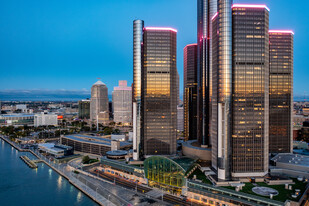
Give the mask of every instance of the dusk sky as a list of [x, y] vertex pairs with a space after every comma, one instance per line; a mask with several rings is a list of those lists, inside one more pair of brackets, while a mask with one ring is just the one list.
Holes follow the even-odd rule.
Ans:
[[[183, 48], [188, 44], [196, 42], [196, 0], [92, 0], [88, 1], [82, 0], [2, 0], [0, 10], [0, 90], [20, 89], [77, 90], [89, 90], [98, 77], [108, 86], [110, 93], [119, 80], [127, 80], [130, 86], [132, 82], [132, 67], [133, 61], [132, 57], [133, 31], [132, 27], [134, 19], [143, 19], [146, 26], [155, 26], [172, 27], [178, 29], [177, 44], [177, 64], [181, 82], [181, 89], [183, 85]], [[270, 29], [290, 29], [295, 32], [294, 47], [294, 91], [296, 95], [303, 95], [305, 90], [308, 94], [309, 69], [307, 65], [308, 59], [309, 43], [308, 39], [309, 31], [309, 0], [235, 0], [234, 3], [266, 3], [270, 10]]]

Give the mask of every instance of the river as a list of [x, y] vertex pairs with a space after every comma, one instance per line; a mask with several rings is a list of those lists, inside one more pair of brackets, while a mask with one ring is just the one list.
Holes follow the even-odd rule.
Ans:
[[8, 144], [2, 140], [0, 140], [0, 205], [3, 206], [68, 206], [72, 205], [93, 206], [97, 204], [84, 194], [72, 185], [63, 177], [43, 163], [38, 163], [38, 169], [31, 169], [18, 157], [22, 155], [26, 155], [31, 158], [33, 158], [30, 153], [19, 152]]

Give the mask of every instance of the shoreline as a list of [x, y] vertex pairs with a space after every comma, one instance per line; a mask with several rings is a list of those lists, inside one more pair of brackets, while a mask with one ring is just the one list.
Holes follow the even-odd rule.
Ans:
[[22, 149], [13, 143], [12, 142], [1, 135], [0, 134], [0, 139], [7, 143], [19, 152], [28, 152], [35, 156], [36, 157], [40, 160], [45, 164], [55, 171], [56, 172], [61, 176], [63, 177], [72, 185], [87, 196], [93, 201], [99, 205], [105, 206], [100, 202], [94, 197], [89, 193], [78, 185], [73, 182], [69, 177], [62, 172], [56, 168], [40, 157], [35, 153], [32, 150], [28, 149]]

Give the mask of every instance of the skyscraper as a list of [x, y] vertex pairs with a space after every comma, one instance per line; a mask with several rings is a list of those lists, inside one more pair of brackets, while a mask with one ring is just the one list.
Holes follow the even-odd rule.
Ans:
[[143, 54], [142, 51], [143, 37], [144, 21], [140, 20], [135, 20], [133, 23], [133, 159], [137, 161], [140, 157], [141, 143], [141, 100], [142, 82], [141, 84], [142, 78], [142, 58]]
[[211, 25], [210, 20], [213, 15], [217, 12], [217, 0], [198, 0], [197, 3], [197, 41], [197, 84], [198, 82], [197, 109], [198, 118], [197, 125], [197, 139], [201, 145], [210, 146], [210, 137], [209, 133], [210, 117], [210, 101], [211, 99], [210, 94], [211, 80], [210, 73], [212, 65], [210, 63], [210, 59], [212, 58], [212, 54], [210, 49], [211, 43], [211, 31], [210, 29]]
[[212, 110], [210, 131], [212, 148], [212, 166], [217, 170], [218, 178], [221, 179], [226, 179], [230, 178], [230, 149], [231, 133], [232, 109], [231, 111], [232, 103], [232, 13], [231, 8], [232, 0], [218, 0], [218, 12], [211, 17], [212, 27], [212, 68], [211, 72], [212, 76], [212, 89], [211, 110]]
[[107, 86], [101, 81], [99, 80], [92, 86], [91, 91], [90, 111], [90, 117], [91, 121], [95, 121], [98, 123], [106, 123], [109, 119], [109, 109], [108, 90]]
[[143, 153], [145, 156], [152, 155], [170, 155], [176, 153], [176, 146], [177, 102], [176, 73], [177, 75], [176, 58], [176, 46], [177, 30], [170, 28], [145, 27], [144, 29], [143, 40], [142, 89], [142, 105], [141, 109], [142, 113], [142, 134], [141, 132]]
[[131, 124], [132, 120], [132, 88], [127, 86], [127, 81], [121, 80], [123, 81], [119, 81], [119, 86], [115, 87], [114, 86], [114, 90], [112, 94], [113, 110], [114, 118], [114, 122], [120, 122], [124, 124]]
[[270, 51], [269, 49], [270, 72], [269, 114], [269, 152], [274, 153], [291, 153], [293, 148], [292, 139], [292, 122], [293, 100], [293, 39], [294, 33], [291, 31], [270, 30], [269, 33]]
[[184, 136], [186, 140], [192, 140], [197, 138], [197, 44], [189, 44], [191, 45], [187, 45], [184, 49]]
[[269, 28], [269, 9], [264, 5], [247, 5], [235, 4], [232, 6], [233, 38], [233, 72], [232, 83], [233, 89], [232, 112], [232, 121], [231, 154], [231, 174], [232, 178], [260, 176], [266, 175], [268, 171], [269, 127], [269, 36], [268, 32]]
[[88, 99], [84, 100], [82, 100], [78, 102], [78, 117], [81, 119], [89, 119], [90, 117], [90, 100]]

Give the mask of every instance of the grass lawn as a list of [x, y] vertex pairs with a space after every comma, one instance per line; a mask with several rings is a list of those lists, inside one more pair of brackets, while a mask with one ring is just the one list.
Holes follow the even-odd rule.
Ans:
[[[295, 201], [298, 201], [301, 196], [300, 194], [297, 199], [292, 198], [293, 193], [294, 195], [295, 189], [300, 189], [302, 195], [306, 187], [307, 183], [301, 182], [296, 179], [294, 179], [292, 180], [296, 183], [292, 185], [292, 190], [287, 190], [285, 189], [285, 185], [267, 185], [266, 183], [262, 182], [255, 183], [259, 186], [272, 188], [277, 190], [279, 193], [278, 195], [273, 197], [273, 199], [279, 201], [284, 202], [288, 199]], [[256, 186], [251, 183], [245, 183], [245, 185], [241, 191], [242, 192], [249, 194], [266, 198], [270, 198], [267, 196], [262, 196], [257, 194], [252, 191], [252, 188]], [[228, 186], [230, 187], [223, 187], [225, 188], [234, 190], [236, 188]]]
[[202, 180], [202, 182], [206, 184], [211, 184], [212, 186], [212, 183], [205, 175], [201, 170], [197, 168], [188, 178], [191, 179], [193, 179], [194, 175], [196, 175], [196, 179], [201, 180]]
[[91, 164], [99, 161], [100, 160], [94, 159], [89, 159], [89, 161], [82, 163], [85, 164]]

